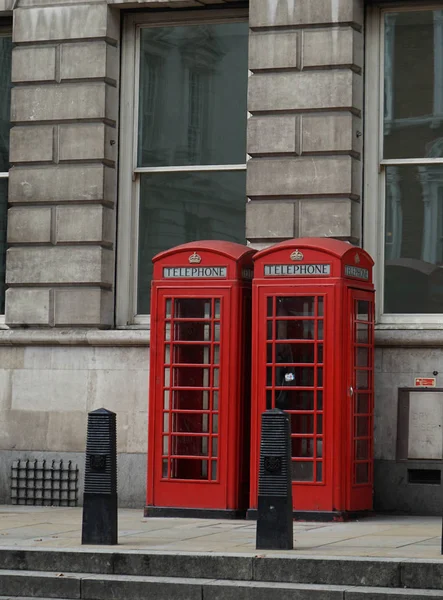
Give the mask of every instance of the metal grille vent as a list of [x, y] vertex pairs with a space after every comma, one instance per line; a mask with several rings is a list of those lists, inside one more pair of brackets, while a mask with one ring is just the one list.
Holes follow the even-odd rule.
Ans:
[[111, 494], [116, 493], [117, 489], [116, 464], [116, 414], [104, 409], [99, 409], [88, 414], [87, 438], [85, 472], [85, 484], [84, 491], [88, 494]]
[[11, 501], [13, 505], [56, 506], [67, 506], [72, 507], [77, 506], [78, 496], [78, 465], [72, 465], [72, 461], [65, 462], [61, 460], [44, 461], [25, 459], [18, 459], [13, 462], [11, 469]]
[[286, 497], [288, 494], [288, 481], [290, 481], [290, 427], [288, 415], [277, 409], [269, 410], [262, 414], [262, 427], [260, 457], [259, 480], [259, 495]]

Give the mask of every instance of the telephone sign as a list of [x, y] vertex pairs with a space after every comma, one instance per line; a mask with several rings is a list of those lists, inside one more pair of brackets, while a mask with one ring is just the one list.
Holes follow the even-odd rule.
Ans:
[[221, 266], [217, 267], [214, 266], [210, 267], [163, 267], [163, 277], [166, 278], [227, 278], [227, 267]]
[[278, 265], [265, 265], [264, 270], [264, 276], [315, 276], [330, 275], [330, 264], [282, 264]]

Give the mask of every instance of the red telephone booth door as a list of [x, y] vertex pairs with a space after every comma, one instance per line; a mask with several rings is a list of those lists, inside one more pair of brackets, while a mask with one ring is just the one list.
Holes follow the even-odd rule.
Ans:
[[373, 424], [374, 380], [373, 365], [374, 341], [373, 337], [374, 327], [374, 293], [350, 288], [347, 292], [348, 297], [349, 330], [347, 334], [350, 351], [347, 377], [348, 385], [348, 404], [350, 408], [348, 413], [349, 453], [346, 463], [349, 467], [348, 476], [349, 481], [347, 499], [347, 510], [372, 510], [373, 470]]
[[[293, 285], [279, 288], [278, 293], [270, 293], [269, 288], [262, 287], [260, 291], [258, 312], [261, 323], [260, 332], [267, 338], [257, 345], [266, 355], [259, 358], [259, 364], [266, 364], [266, 368], [256, 373], [257, 381], [253, 382], [255, 393], [259, 398], [260, 412], [272, 408], [281, 408], [291, 416], [291, 431], [293, 499], [294, 510], [331, 510], [333, 489], [332, 458], [333, 416], [333, 389], [332, 358], [334, 351], [334, 288], [320, 285], [306, 287]], [[252, 490], [251, 498], [256, 498], [257, 490]], [[256, 449], [256, 461], [260, 452], [258, 445]]]
[[226, 503], [227, 440], [220, 446], [220, 435], [226, 428], [227, 411], [221, 400], [225, 390], [229, 385], [229, 376], [222, 380], [219, 373], [222, 366], [222, 346], [228, 342], [229, 331], [224, 331], [220, 323], [229, 323], [229, 291], [215, 288], [211, 290], [163, 290], [159, 292], [158, 318], [165, 328], [157, 328], [159, 337], [157, 341], [158, 355], [156, 359], [162, 367], [155, 372], [162, 373], [162, 401], [156, 405], [155, 422], [154, 504], [158, 506], [177, 506], [215, 508], [222, 506]]

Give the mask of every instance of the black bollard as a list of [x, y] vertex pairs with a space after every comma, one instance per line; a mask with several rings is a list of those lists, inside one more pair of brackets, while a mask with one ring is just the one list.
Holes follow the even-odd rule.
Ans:
[[84, 491], [82, 534], [82, 544], [98, 544], [113, 545], [117, 544], [118, 531], [117, 526], [117, 470], [116, 447], [116, 414], [103, 408], [88, 413], [88, 420]]
[[272, 409], [263, 413], [261, 423], [261, 436], [258, 503], [256, 539], [256, 549], [288, 550], [293, 549], [293, 518], [292, 495], [291, 464], [290, 424], [288, 415], [280, 409]]

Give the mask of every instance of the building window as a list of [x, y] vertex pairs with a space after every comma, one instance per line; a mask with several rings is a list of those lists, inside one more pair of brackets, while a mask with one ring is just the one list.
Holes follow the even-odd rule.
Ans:
[[370, 10], [367, 35], [367, 63], [366, 145], [365, 246], [376, 257], [379, 323], [409, 323], [441, 321], [443, 310], [443, 12], [441, 8], [429, 6], [425, 8], [398, 5], [394, 8], [374, 8]]
[[[120, 162], [119, 261], [119, 325], [136, 324], [145, 325], [149, 322], [152, 257], [161, 251], [185, 242], [202, 239], [221, 239], [245, 243], [246, 167], [247, 67], [248, 25], [243, 12], [205, 10], [176, 13], [172, 21], [170, 11], [166, 20], [154, 12], [146, 16], [134, 15], [127, 18], [125, 29], [122, 82], [122, 105]], [[129, 236], [132, 240], [132, 247], [122, 247]], [[132, 274], [127, 268], [132, 263]]]

